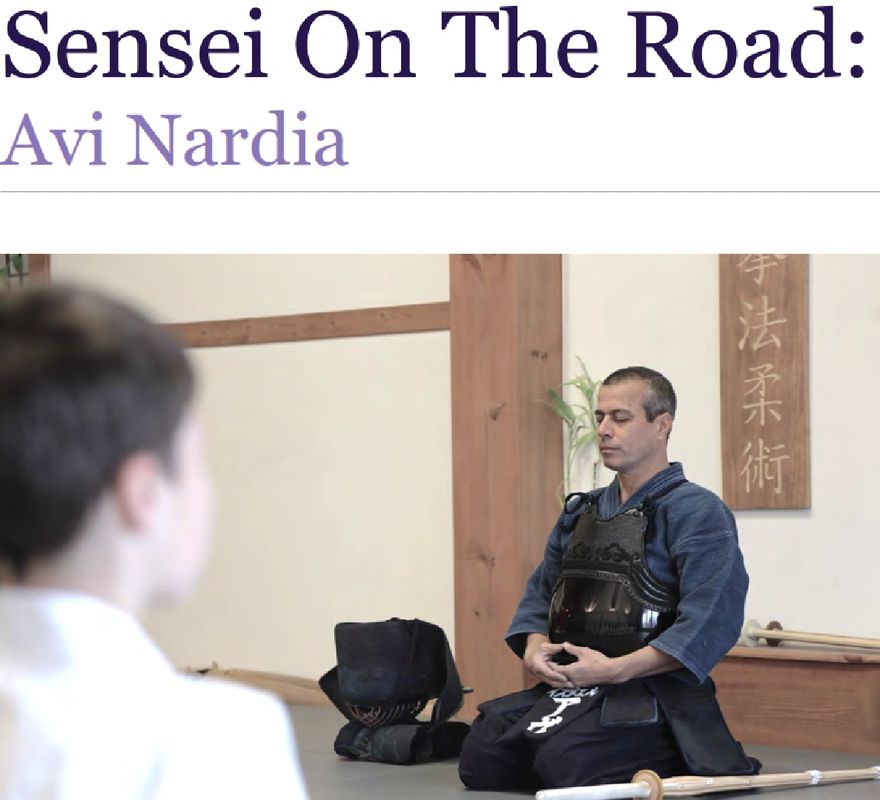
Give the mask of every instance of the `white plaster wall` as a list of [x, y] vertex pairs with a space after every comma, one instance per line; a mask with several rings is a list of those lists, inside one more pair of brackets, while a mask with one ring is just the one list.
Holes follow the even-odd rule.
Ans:
[[316, 312], [379, 306], [444, 301], [449, 299], [448, 274], [448, 256], [442, 255], [373, 255], [142, 255], [102, 256], [80, 255], [52, 256], [52, 279], [71, 278], [94, 283], [139, 303], [163, 321], [177, 322]]
[[[333, 627], [336, 622], [415, 616], [441, 624], [452, 639], [454, 627], [449, 334], [440, 332], [196, 350], [192, 351], [202, 379], [201, 406], [218, 505], [215, 549], [195, 595], [179, 608], [150, 615], [146, 625], [177, 665], [197, 667], [216, 661], [222, 666], [269, 670], [315, 678], [334, 663]], [[52, 260], [53, 278], [89, 281], [140, 303], [162, 319], [172, 321], [314, 311], [448, 299], [448, 257], [358, 257], [56, 256]], [[235, 271], [246, 261], [248, 274]]]

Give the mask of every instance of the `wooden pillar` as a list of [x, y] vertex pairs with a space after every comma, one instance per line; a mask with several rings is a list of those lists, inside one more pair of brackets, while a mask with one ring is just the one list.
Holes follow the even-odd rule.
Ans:
[[31, 280], [38, 282], [48, 283], [51, 279], [50, 272], [50, 255], [46, 254], [28, 254], [29, 266], [28, 270]]
[[456, 660], [464, 684], [474, 688], [463, 713], [471, 716], [480, 701], [525, 687], [525, 675], [520, 662], [502, 640], [523, 591], [526, 579], [541, 559], [546, 538], [559, 512], [557, 492], [562, 479], [562, 423], [544, 402], [548, 389], [562, 382], [562, 288], [560, 255], [451, 255], [450, 260], [450, 304], [455, 572], [455, 630]]

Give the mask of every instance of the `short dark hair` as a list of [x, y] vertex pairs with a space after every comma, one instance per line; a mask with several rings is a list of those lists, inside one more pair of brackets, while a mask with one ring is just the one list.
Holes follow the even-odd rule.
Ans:
[[20, 578], [34, 558], [49, 556], [65, 548], [74, 539], [89, 509], [113, 482], [123, 461], [137, 451], [155, 452], [170, 471], [173, 467], [172, 442], [195, 392], [193, 370], [177, 339], [130, 307], [91, 290], [66, 285], [0, 293], [0, 563], [5, 561]]
[[663, 413], [669, 413], [674, 419], [676, 411], [677, 402], [674, 390], [668, 379], [660, 373], [652, 369], [641, 366], [629, 366], [613, 372], [604, 379], [602, 385], [612, 385], [632, 380], [643, 380], [647, 385], [643, 403], [647, 420], [652, 421], [659, 415]]

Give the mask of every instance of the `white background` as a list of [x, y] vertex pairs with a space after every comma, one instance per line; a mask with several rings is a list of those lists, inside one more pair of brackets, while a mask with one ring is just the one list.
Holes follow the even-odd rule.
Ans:
[[[183, 79], [70, 79], [53, 67], [33, 81], [0, 77], [0, 159], [5, 158], [23, 114], [29, 113], [55, 165], [0, 167], [0, 241], [5, 251], [362, 252], [525, 250], [616, 252], [705, 251], [863, 251], [876, 249], [879, 173], [876, 149], [880, 14], [875, 2], [835, 2], [835, 65], [842, 78], [747, 80], [739, 69], [726, 79], [672, 79], [653, 58], [660, 75], [652, 80], [625, 77], [634, 65], [634, 24], [627, 11], [665, 10], [676, 15], [682, 28], [670, 50], [685, 66], [694, 37], [711, 27], [727, 30], [748, 54], [745, 38], [753, 29], [770, 28], [781, 36], [783, 69], [792, 73], [788, 51], [795, 36], [823, 21], [811, 2], [537, 2], [519, 3], [520, 24], [546, 33], [552, 58], [558, 38], [571, 29], [587, 29], [598, 39], [597, 72], [587, 80], [571, 79], [552, 67], [554, 78], [502, 79], [506, 33], [479, 26], [478, 55], [486, 79], [453, 78], [463, 61], [461, 21], [441, 32], [440, 10], [498, 10], [489, 4], [422, 2], [261, 2], [262, 20], [248, 18], [249, 2], [156, 2], [148, 4], [44, 1], [36, 4], [0, 3], [0, 55], [11, 51], [5, 32], [7, 18], [25, 6], [49, 13], [50, 34], [38, 38], [53, 46], [68, 29], [85, 28], [99, 39], [98, 56], [74, 56], [80, 66], [95, 58], [106, 69], [106, 44], [100, 31], [137, 28], [147, 33], [154, 48], [149, 63], [155, 71], [159, 36], [168, 29], [191, 29], [195, 41], [215, 29], [262, 31], [264, 79], [209, 79], [197, 71]], [[296, 111], [306, 111], [310, 138], [323, 126], [342, 130], [348, 167], [242, 166], [190, 167], [183, 163], [128, 167], [133, 133], [125, 114], [183, 114], [177, 125], [213, 129], [266, 127], [270, 109], [284, 109], [292, 128]], [[308, 14], [325, 7], [347, 13], [361, 30], [403, 29], [411, 36], [414, 79], [367, 79], [366, 46], [350, 74], [330, 81], [310, 77], [297, 63], [293, 44], [297, 27]], [[64, 165], [47, 130], [91, 127], [94, 110], [101, 110], [106, 166]], [[341, 39], [327, 25], [316, 29], [315, 61], [328, 65], [339, 56]], [[530, 43], [521, 45], [524, 72], [532, 57]], [[855, 62], [866, 70], [859, 81], [848, 76]], [[861, 46], [848, 41], [853, 29], [865, 34]], [[122, 190], [125, 194], [68, 193], [83, 190]], [[17, 64], [34, 64], [13, 47]], [[816, 47], [810, 45], [806, 58], [817, 61]]]

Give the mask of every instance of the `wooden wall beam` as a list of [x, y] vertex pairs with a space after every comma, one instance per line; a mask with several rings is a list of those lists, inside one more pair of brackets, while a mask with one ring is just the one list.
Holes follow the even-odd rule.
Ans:
[[28, 254], [28, 272], [32, 281], [48, 283], [51, 279], [50, 270], [50, 255], [46, 254]]
[[562, 479], [562, 434], [560, 421], [544, 401], [548, 389], [562, 382], [562, 283], [560, 255], [454, 255], [450, 257], [450, 321], [451, 339], [456, 658], [463, 682], [474, 688], [463, 713], [468, 716], [482, 700], [525, 687], [522, 664], [502, 640], [529, 576], [542, 557], [546, 537], [560, 510], [556, 494]]
[[449, 326], [449, 302], [432, 303], [381, 307], [313, 313], [170, 324], [166, 327], [175, 331], [188, 347], [217, 347], [391, 334], [447, 330]]

